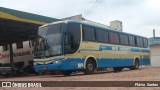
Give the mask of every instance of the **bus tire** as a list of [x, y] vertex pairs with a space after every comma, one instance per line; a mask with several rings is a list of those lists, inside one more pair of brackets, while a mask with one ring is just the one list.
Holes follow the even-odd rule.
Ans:
[[134, 65], [131, 67], [130, 66], [130, 70], [137, 70], [139, 67], [139, 59], [135, 59]]
[[65, 76], [70, 76], [72, 73], [72, 71], [62, 71], [62, 74]]
[[114, 72], [118, 72], [122, 71], [123, 68], [121, 67], [113, 67]]
[[87, 59], [86, 65], [86, 69], [84, 70], [84, 74], [88, 74], [86, 75], [93, 74], [94, 73], [96, 68], [96, 64], [94, 60], [90, 59], [88, 61]]

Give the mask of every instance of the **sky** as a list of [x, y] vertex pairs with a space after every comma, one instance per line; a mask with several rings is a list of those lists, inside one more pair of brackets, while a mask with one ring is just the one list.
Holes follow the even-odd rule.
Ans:
[[147, 37], [152, 37], [153, 35], [153, 29], [157, 30], [156, 31], [156, 36], [160, 38], [160, 0], [0, 0], [0, 6], [13, 9], [27, 12], [51, 17], [60, 19], [80, 14], [85, 18], [89, 20], [108, 25], [110, 24], [110, 21], [118, 20], [122, 21], [123, 25], [123, 31], [126, 32], [130, 33]]

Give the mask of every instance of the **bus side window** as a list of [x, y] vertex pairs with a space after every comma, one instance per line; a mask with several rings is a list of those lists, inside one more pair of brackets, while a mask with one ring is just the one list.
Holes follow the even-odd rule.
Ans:
[[137, 46], [139, 47], [143, 47], [143, 39], [139, 37], [136, 37]]
[[74, 23], [69, 23], [67, 26], [66, 34], [65, 41], [65, 53], [71, 54], [78, 50], [80, 43], [80, 35], [81, 37], [80, 32], [80, 24]]
[[97, 28], [95, 29], [96, 31], [96, 41], [98, 42], [107, 43], [108, 41], [108, 32], [107, 31], [102, 29]]
[[129, 45], [131, 46], [135, 46], [136, 44], [135, 37], [133, 36], [129, 36]]
[[128, 36], [124, 34], [120, 34], [120, 43], [123, 45], [128, 45]]
[[111, 32], [110, 30], [109, 35], [109, 39], [111, 44], [119, 44], [119, 34], [114, 32]]
[[95, 29], [93, 27], [85, 25], [83, 25], [83, 40], [86, 41], [95, 41]]
[[73, 47], [73, 43], [72, 45], [73, 41], [73, 37], [68, 33], [66, 35], [65, 44], [65, 48], [68, 49], [72, 49]]
[[144, 38], [143, 41], [145, 49], [146, 48], [148, 47], [148, 39]]

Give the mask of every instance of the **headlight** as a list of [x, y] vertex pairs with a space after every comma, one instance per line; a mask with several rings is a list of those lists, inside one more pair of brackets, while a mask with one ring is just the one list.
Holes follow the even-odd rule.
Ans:
[[55, 63], [59, 63], [61, 61], [55, 61]]

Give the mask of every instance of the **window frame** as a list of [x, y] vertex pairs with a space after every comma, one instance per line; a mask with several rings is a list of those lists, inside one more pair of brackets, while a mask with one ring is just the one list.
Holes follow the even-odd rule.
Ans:
[[[24, 47], [23, 42], [19, 42], [17, 43], [16, 44], [16, 48], [19, 49], [23, 49], [23, 45]], [[21, 47], [21, 45], [22, 45], [22, 46]]]

